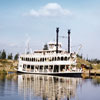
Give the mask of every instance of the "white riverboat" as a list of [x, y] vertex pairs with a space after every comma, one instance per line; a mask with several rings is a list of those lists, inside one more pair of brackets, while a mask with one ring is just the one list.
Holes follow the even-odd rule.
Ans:
[[82, 73], [82, 69], [80, 69], [76, 67], [77, 63], [76, 64], [77, 57], [75, 51], [74, 53], [70, 52], [70, 30], [68, 30], [68, 51], [62, 49], [61, 43], [58, 43], [58, 36], [59, 28], [57, 28], [56, 33], [57, 31], [57, 36], [56, 43], [50, 42], [48, 44], [48, 49], [46, 50], [39, 50], [32, 52], [34, 53], [29, 53], [21, 54], [19, 58], [18, 71], [18, 72], [27, 73], [35, 74], [54, 75], [58, 75], [63, 76], [61, 75], [68, 76], [75, 75], [73, 76], [81, 75]]

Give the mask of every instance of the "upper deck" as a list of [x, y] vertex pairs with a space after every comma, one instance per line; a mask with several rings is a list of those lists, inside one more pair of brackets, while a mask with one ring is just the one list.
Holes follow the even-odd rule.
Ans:
[[50, 42], [49, 41], [47, 50], [37, 50], [32, 53], [28, 53], [20, 55], [20, 57], [38, 57], [39, 58], [44, 57], [42, 58], [47, 57], [68, 57], [66, 58], [71, 57], [73, 58], [77, 56], [76, 55], [75, 53], [69, 53], [61, 48], [61, 43], [58, 44], [58, 53], [56, 53], [56, 43]]

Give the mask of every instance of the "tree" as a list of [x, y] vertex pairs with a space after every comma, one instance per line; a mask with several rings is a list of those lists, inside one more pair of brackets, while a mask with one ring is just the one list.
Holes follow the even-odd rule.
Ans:
[[45, 44], [43, 50], [48, 50], [48, 46], [49, 45]]
[[14, 58], [14, 60], [18, 60], [19, 54], [17, 53]]
[[6, 53], [4, 49], [1, 54], [1, 59], [6, 59]]
[[81, 55], [77, 54], [77, 58], [78, 57], [82, 59], [83, 57], [81, 53]]
[[1, 58], [1, 50], [0, 52], [0, 60]]
[[13, 57], [11, 52], [8, 56], [8, 59], [12, 59]]

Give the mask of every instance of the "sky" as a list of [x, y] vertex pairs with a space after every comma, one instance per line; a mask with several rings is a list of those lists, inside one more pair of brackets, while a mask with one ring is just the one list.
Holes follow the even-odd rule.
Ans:
[[[25, 49], [26, 48], [28, 43], [29, 43], [31, 49], [34, 50], [38, 50], [43, 48], [44, 44], [55, 40], [56, 32], [56, 28], [59, 27], [59, 41], [62, 43], [62, 47], [66, 50], [67, 50], [67, 38], [61, 38], [60, 36], [67, 36], [67, 32], [69, 28], [71, 31], [71, 50], [83, 55], [86, 59], [87, 57], [91, 59], [97, 58], [100, 59], [100, 44], [99, 46], [100, 40], [100, 0], [0, 0], [0, 50], [6, 49], [7, 53], [11, 53], [12, 52], [13, 54], [18, 53], [24, 53]], [[80, 46], [79, 47], [80, 43], [82, 47], [79, 51]]]

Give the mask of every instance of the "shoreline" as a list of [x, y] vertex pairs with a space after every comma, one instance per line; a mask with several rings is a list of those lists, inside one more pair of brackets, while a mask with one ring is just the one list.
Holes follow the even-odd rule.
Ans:
[[[10, 73], [17, 73], [17, 71], [16, 68], [17, 70], [18, 61], [14, 60], [4, 59], [0, 59], [0, 74], [7, 73], [5, 74]], [[84, 69], [83, 72], [83, 74], [88, 75], [100, 76], [100, 69], [89, 69], [91, 70], [88, 69]]]
[[18, 72], [14, 69], [17, 69], [18, 61], [6, 59], [0, 59], [0, 74], [3, 73], [16, 72]]

